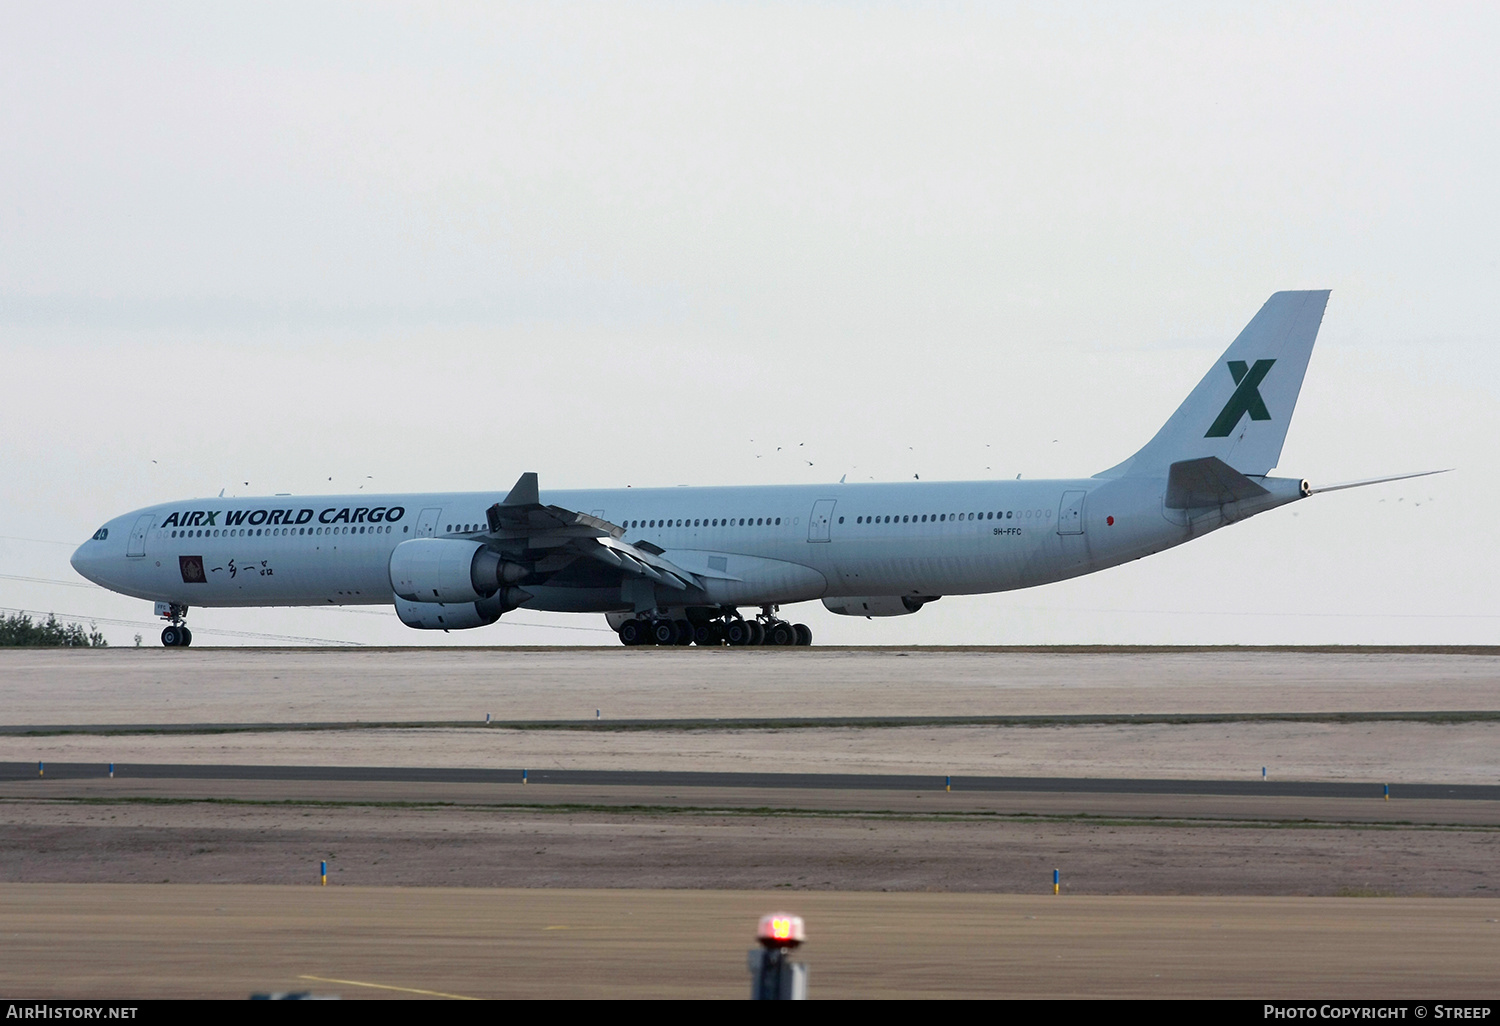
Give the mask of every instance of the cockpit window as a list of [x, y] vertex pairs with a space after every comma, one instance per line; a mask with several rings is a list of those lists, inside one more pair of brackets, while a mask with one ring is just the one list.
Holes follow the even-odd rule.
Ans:
[[106, 540], [109, 532], [107, 527], [102, 527], [96, 531], [92, 537], [92, 540], [101, 541]]

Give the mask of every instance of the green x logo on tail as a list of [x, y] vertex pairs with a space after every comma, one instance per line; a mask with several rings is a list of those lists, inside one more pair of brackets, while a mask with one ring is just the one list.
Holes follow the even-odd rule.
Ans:
[[1228, 361], [1228, 367], [1237, 385], [1236, 389], [1204, 437], [1227, 437], [1247, 412], [1253, 421], [1271, 420], [1271, 416], [1257, 388], [1274, 364], [1275, 359], [1262, 359], [1249, 366], [1243, 361]]

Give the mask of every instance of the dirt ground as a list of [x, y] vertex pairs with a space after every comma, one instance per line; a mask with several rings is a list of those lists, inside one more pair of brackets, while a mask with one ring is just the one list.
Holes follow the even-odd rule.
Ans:
[[0, 991], [32, 998], [243, 997], [255, 992], [300, 991], [364, 998], [438, 997], [743, 998], [749, 994], [745, 958], [758, 916], [783, 907], [806, 917], [809, 941], [797, 956], [808, 964], [810, 997], [1164, 997], [1493, 1000], [1500, 978], [1500, 926], [1494, 902], [1459, 899], [1140, 897], [699, 890], [695, 891], [134, 885], [0, 885]]
[[[1500, 896], [1500, 826], [1457, 822], [1266, 816], [1243, 804], [1217, 814], [1088, 816], [1000, 813], [957, 807], [929, 794], [930, 811], [879, 811], [878, 796], [866, 795], [862, 812], [819, 809], [783, 794], [779, 808], [708, 809], [656, 803], [620, 807], [465, 805], [415, 807], [373, 802], [292, 802], [287, 804], [145, 800], [0, 800], [0, 880], [13, 882], [292, 883], [307, 880], [325, 858], [335, 882], [363, 885], [937, 891], [1036, 893], [1049, 889], [1052, 869], [1061, 869], [1068, 894], [1356, 895]], [[1345, 804], [1389, 812], [1389, 803], [1365, 802]], [[1170, 812], [1171, 798], [1162, 798], [1155, 811]]]
[[1000, 715], [1293, 711], [1500, 710], [1500, 655], [1224, 651], [1120, 654], [874, 649], [335, 650], [141, 649], [0, 651], [0, 715], [7, 724], [187, 723], [406, 720], [560, 719], [643, 718]]

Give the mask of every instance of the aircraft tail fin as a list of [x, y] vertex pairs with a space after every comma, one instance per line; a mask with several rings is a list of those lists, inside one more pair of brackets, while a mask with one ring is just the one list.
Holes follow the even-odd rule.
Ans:
[[1166, 476], [1173, 464], [1213, 457], [1242, 475], [1264, 476], [1277, 464], [1330, 291], [1282, 291], [1274, 293], [1154, 437], [1131, 458], [1096, 477]]

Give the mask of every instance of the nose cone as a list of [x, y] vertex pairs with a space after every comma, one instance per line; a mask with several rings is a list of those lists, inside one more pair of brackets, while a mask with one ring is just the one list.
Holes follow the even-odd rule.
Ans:
[[104, 583], [98, 578], [98, 568], [101, 554], [97, 551], [99, 543], [91, 540], [78, 547], [70, 559], [70, 563], [76, 572], [91, 582], [98, 584]]

